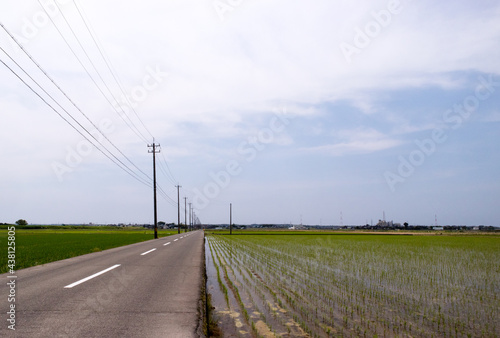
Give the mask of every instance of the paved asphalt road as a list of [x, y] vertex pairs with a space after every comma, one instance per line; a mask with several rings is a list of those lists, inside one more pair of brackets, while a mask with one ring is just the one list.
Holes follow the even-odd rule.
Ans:
[[157, 239], [25, 269], [17, 272], [16, 293], [16, 331], [9, 330], [7, 293], [5, 285], [8, 274], [0, 275], [2, 283], [0, 304], [3, 315], [0, 330], [0, 337], [197, 337], [200, 323], [199, 306], [203, 269], [203, 230]]

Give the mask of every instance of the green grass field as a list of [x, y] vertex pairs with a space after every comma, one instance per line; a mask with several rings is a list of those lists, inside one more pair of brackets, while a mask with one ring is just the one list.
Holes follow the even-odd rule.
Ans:
[[[19, 227], [16, 229], [15, 242], [16, 251], [15, 252], [16, 270], [90, 253], [153, 239], [154, 235], [153, 230], [148, 230], [141, 228], [132, 229], [126, 228], [90, 228], [86, 227], [80, 228], [57, 228], [35, 229], [23, 229]], [[3, 254], [0, 255], [0, 273], [4, 273], [8, 271], [8, 264], [7, 248], [8, 232], [5, 228], [0, 231], [0, 241]], [[158, 236], [163, 237], [177, 233], [177, 230], [158, 230]]]
[[500, 337], [498, 314], [500, 302], [500, 235], [417, 235], [323, 234], [313, 233], [292, 235], [275, 233], [271, 235], [247, 233], [233, 236], [223, 235], [208, 235], [207, 272], [215, 278], [212, 290], [216, 316], [227, 325], [236, 325], [238, 330], [251, 331], [260, 336], [302, 336], [306, 335], [322, 337], [341, 336], [355, 337], [410, 336], [420, 337], [443, 336], [471, 336]]

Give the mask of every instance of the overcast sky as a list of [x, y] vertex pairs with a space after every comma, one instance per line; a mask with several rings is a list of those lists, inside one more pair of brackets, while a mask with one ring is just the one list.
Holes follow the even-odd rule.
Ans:
[[[0, 20], [7, 30], [0, 29], [0, 78], [0, 222], [13, 222], [22, 217], [30, 223], [153, 223], [152, 156], [146, 145], [156, 142], [161, 145], [157, 171], [158, 186], [167, 194], [158, 195], [158, 220], [177, 223], [177, 184], [181, 185], [180, 198], [186, 197], [203, 223], [229, 223], [229, 203], [233, 204], [234, 223], [365, 224], [385, 219], [414, 224], [451, 224], [500, 226], [500, 2], [492, 0], [456, 1], [239, 0], [103, 1], [54, 1], [36, 0], [2, 0]], [[64, 93], [60, 92], [8, 35], [7, 29]], [[100, 151], [81, 135], [98, 144]], [[132, 172], [119, 168], [124, 163]], [[94, 34], [99, 50], [87, 28]], [[76, 131], [61, 116], [75, 125]]]

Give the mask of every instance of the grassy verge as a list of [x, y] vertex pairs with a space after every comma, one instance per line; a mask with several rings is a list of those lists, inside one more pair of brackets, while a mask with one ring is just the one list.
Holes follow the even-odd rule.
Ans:
[[[134, 229], [110, 228], [95, 228], [90, 229], [86, 228], [42, 229], [24, 229], [16, 227], [15, 249], [16, 270], [90, 253], [153, 239], [153, 230], [148, 230], [141, 228]], [[7, 230], [0, 230], [0, 241], [2, 250], [5, 254], [0, 255], [0, 273], [4, 273], [8, 271], [7, 260], [7, 244], [8, 234]], [[171, 235], [178, 232], [175, 230], [158, 230], [158, 236], [161, 237]]]

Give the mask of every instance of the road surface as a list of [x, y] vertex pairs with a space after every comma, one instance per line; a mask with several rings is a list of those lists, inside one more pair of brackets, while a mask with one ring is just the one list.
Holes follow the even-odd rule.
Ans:
[[162, 238], [72, 258], [18, 271], [16, 275], [16, 296], [15, 331], [8, 329], [9, 307], [6, 283], [8, 274], [0, 275], [3, 286], [1, 287], [2, 321], [0, 329], [0, 337], [184, 337], [198, 337], [202, 331], [200, 320], [200, 298], [203, 280], [203, 231], [195, 231]]

